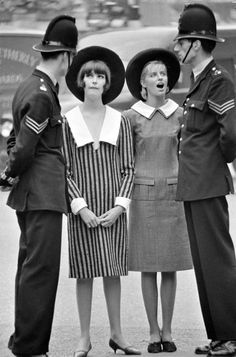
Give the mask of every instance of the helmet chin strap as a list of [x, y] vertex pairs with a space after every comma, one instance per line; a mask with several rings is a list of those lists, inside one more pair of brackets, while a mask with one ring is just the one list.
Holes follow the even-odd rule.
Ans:
[[185, 61], [193, 45], [193, 42], [195, 41], [191, 40], [191, 43], [188, 50], [185, 55], [185, 56], [182, 61], [182, 63], [185, 63]]

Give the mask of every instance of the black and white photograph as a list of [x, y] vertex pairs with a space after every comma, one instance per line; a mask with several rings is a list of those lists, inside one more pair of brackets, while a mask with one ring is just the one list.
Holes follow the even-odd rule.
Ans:
[[72, 357], [153, 356], [193, 357], [199, 355], [210, 357], [236, 356], [236, 112], [236, 0], [0, 0], [0, 357]]

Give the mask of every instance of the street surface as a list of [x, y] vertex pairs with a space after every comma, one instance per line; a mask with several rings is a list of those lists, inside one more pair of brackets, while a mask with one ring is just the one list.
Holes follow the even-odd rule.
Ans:
[[[16, 267], [18, 247], [19, 231], [14, 211], [5, 205], [8, 193], [0, 191], [0, 357], [8, 357], [13, 356], [7, 348], [8, 338], [13, 329], [14, 299], [14, 282]], [[178, 351], [172, 354], [173, 357], [194, 357], [194, 347], [207, 342], [197, 294], [194, 271], [178, 272], [178, 281], [176, 301], [173, 322], [173, 337], [177, 345]], [[75, 295], [75, 280], [68, 278], [68, 267], [66, 217], [64, 221], [63, 237], [61, 269], [50, 348], [50, 357], [68, 357], [73, 356], [73, 352], [76, 348], [79, 335], [79, 327]], [[149, 336], [148, 326], [142, 300], [140, 285], [140, 273], [130, 273], [128, 277], [122, 278], [122, 319], [123, 331], [130, 343], [141, 349], [143, 356], [151, 356], [146, 350]], [[106, 357], [115, 355], [108, 345], [109, 335], [109, 327], [102, 285], [102, 279], [95, 279], [91, 333], [92, 349], [88, 356], [93, 357], [97, 356]], [[232, 195], [228, 197], [230, 213], [230, 226], [234, 241], [236, 245], [236, 195]], [[169, 353], [162, 353], [161, 356], [166, 357]], [[122, 355], [122, 352], [118, 351], [117, 355]]]

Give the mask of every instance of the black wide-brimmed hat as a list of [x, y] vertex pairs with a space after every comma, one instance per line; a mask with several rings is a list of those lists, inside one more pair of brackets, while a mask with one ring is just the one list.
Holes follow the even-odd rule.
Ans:
[[175, 39], [175, 40], [196, 38], [210, 40], [216, 42], [224, 42], [224, 39], [217, 37], [217, 33], [215, 16], [211, 9], [206, 6], [202, 4], [192, 3], [185, 6], [183, 11], [181, 15], [180, 14], [178, 29], [179, 32]]
[[125, 79], [125, 71], [123, 63], [119, 56], [114, 52], [107, 48], [99, 46], [90, 46], [79, 50], [74, 58], [72, 63], [66, 76], [66, 81], [67, 85], [70, 90], [79, 100], [84, 101], [84, 88], [78, 87], [77, 80], [78, 74], [83, 64], [89, 61], [94, 60], [98, 60], [103, 61], [107, 65], [110, 70], [111, 74], [111, 81], [109, 89], [103, 93], [102, 98], [104, 105], [114, 100], [120, 93], [123, 87]]
[[173, 88], [177, 81], [179, 77], [180, 73], [180, 65], [178, 60], [175, 54], [168, 50], [160, 48], [152, 48], [145, 50], [138, 53], [129, 61], [126, 71], [126, 77], [127, 85], [132, 95], [139, 100], [143, 100], [143, 97], [141, 95], [141, 89], [142, 89], [140, 81], [141, 74], [144, 67], [148, 62], [158, 60], [162, 61], [165, 65], [167, 69], [169, 92]]
[[78, 32], [77, 28], [75, 24], [75, 18], [65, 15], [60, 15], [51, 20], [47, 28], [42, 42], [33, 46], [33, 50], [40, 52], [60, 52], [58, 51], [74, 52], [76, 49], [78, 38]]

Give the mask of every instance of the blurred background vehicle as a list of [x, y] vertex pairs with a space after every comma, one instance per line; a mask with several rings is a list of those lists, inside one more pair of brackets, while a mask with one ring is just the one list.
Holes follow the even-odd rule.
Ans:
[[104, 4], [104, 8], [107, 10], [109, 18], [110, 18], [110, 26], [114, 28], [126, 27], [128, 24], [128, 7], [123, 6], [116, 1], [106, 1]]
[[98, 30], [106, 28], [110, 26], [110, 20], [107, 12], [101, 12], [97, 9], [94, 9], [88, 13], [86, 20], [87, 20], [87, 25], [95, 30]]
[[128, 24], [128, 6], [123, 6], [117, 1], [107, 1], [103, 2], [99, 1], [95, 6], [89, 7], [88, 13], [86, 18], [87, 22], [87, 25], [95, 30], [98, 30], [110, 27], [113, 28], [117, 28], [126, 27]]

